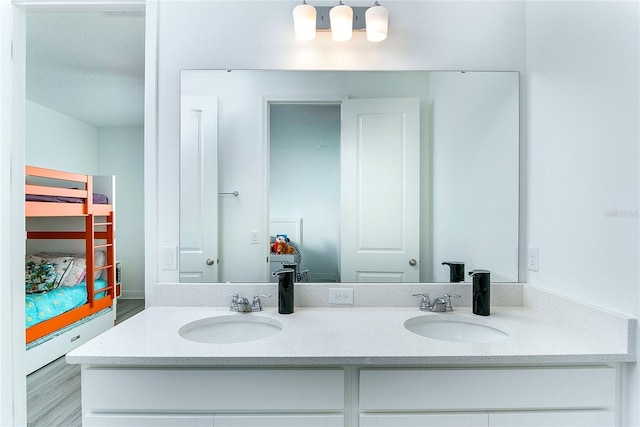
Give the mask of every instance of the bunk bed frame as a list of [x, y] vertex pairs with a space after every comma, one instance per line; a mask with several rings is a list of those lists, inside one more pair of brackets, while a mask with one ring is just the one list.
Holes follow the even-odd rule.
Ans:
[[[86, 266], [87, 302], [81, 306], [34, 325], [26, 329], [26, 345], [42, 338], [42, 343], [27, 349], [27, 374], [36, 370], [113, 326], [115, 319], [115, 282], [116, 268], [115, 251], [114, 206], [111, 199], [108, 204], [97, 204], [93, 202], [94, 181], [92, 176], [30, 166], [26, 166], [26, 174], [25, 194], [38, 196], [69, 197], [80, 199], [78, 203], [61, 203], [42, 201], [25, 201], [25, 217], [73, 217], [84, 218], [84, 231], [26, 231], [26, 239], [65, 240], [84, 240]], [[104, 266], [95, 266], [95, 252], [98, 248], [106, 252], [106, 262]], [[94, 286], [94, 273], [102, 273], [108, 285], [97, 290]], [[114, 182], [114, 177], [109, 177], [112, 187]], [[66, 188], [67, 184], [79, 188]]]

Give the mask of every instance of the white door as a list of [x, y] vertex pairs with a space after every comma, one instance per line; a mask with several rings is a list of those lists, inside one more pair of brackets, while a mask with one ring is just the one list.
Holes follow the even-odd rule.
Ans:
[[348, 99], [342, 103], [341, 175], [341, 282], [417, 282], [419, 278], [419, 266], [420, 144], [420, 110], [418, 98], [392, 98], [388, 99]]
[[217, 176], [218, 162], [218, 107], [217, 96], [181, 96], [180, 151], [180, 243], [179, 266], [181, 282], [218, 282], [218, 180]]

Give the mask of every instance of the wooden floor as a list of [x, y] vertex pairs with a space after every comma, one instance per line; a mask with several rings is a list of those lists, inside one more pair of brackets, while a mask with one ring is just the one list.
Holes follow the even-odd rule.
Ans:
[[[27, 409], [28, 427], [74, 427], [81, 426], [80, 365], [67, 365], [63, 356], [47, 365], [27, 376]], [[121, 322], [144, 309], [144, 300], [133, 300], [119, 299], [117, 305], [116, 324]]]

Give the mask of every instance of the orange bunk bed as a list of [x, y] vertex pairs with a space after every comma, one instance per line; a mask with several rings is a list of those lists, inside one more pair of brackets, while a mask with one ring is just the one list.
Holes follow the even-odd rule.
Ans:
[[[82, 260], [82, 291], [87, 291], [80, 301], [75, 301], [68, 310], [49, 318], [45, 316], [32, 325], [28, 311], [26, 321], [27, 373], [32, 372], [113, 326], [115, 318], [116, 274], [114, 214], [115, 177], [101, 177], [106, 184], [108, 195], [94, 193], [94, 176], [85, 175], [31, 166], [25, 166], [25, 215], [27, 219], [26, 237], [28, 241], [33, 240], [43, 241], [46, 249], [51, 242], [63, 240], [83, 241], [84, 253]], [[40, 294], [51, 294], [60, 289], [60, 295], [68, 295], [72, 288], [56, 288]], [[37, 224], [32, 231], [29, 218], [49, 218]], [[104, 262], [95, 263], [98, 252], [105, 257]], [[28, 298], [34, 294], [26, 294], [27, 308], [34, 304]], [[72, 231], [60, 231], [69, 224], [73, 224]], [[56, 245], [51, 243], [51, 250], [57, 251]], [[73, 218], [70, 223], [62, 217]], [[67, 306], [56, 301], [57, 306]], [[81, 284], [72, 283], [74, 288]]]

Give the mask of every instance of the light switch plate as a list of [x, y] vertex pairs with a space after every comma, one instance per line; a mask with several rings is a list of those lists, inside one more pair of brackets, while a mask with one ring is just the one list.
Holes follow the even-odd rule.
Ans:
[[528, 258], [527, 262], [528, 270], [533, 271], [539, 271], [539, 248], [537, 247], [529, 246], [528, 249]]
[[171, 246], [161, 246], [161, 265], [163, 270], [177, 270], [177, 247]]

